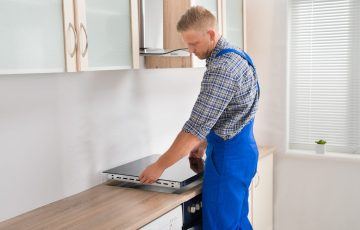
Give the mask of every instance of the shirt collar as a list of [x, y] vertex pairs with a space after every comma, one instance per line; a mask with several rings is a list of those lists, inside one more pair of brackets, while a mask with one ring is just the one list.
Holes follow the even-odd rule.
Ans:
[[220, 51], [228, 46], [228, 43], [223, 36], [221, 36], [218, 41], [214, 49], [210, 55], [206, 60], [206, 66], [213, 61], [216, 57], [216, 56]]

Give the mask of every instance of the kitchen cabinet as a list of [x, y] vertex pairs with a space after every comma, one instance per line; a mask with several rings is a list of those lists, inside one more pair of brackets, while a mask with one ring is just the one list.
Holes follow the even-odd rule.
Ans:
[[157, 230], [161, 229], [176, 230], [182, 229], [182, 217], [183, 219], [182, 212], [182, 205], [178, 206], [174, 209], [161, 216], [155, 220], [154, 220], [148, 224], [140, 228], [140, 230]]
[[269, 153], [263, 156], [259, 159], [257, 172], [254, 178], [250, 187], [250, 194], [249, 201], [250, 205], [249, 218], [251, 220], [254, 230], [273, 230], [273, 152], [269, 152]]
[[114, 0], [103, 1], [97, 0], [63, 0], [64, 18], [64, 27], [66, 50], [66, 59], [67, 71], [71, 72], [78, 71], [104, 70], [137, 68], [139, 66], [138, 43], [138, 37], [137, 0], [118, 1]]
[[98, 70], [121, 69], [128, 69], [138, 66], [138, 41], [137, 37], [138, 32], [136, 20], [137, 16], [137, 0], [129, 0], [125, 1], [111, 0], [104, 1], [98, 0], [75, 0], [75, 17], [77, 32], [79, 42], [77, 55], [78, 61], [78, 70]]
[[51, 72], [64, 72], [65, 68], [64, 45], [62, 7], [61, 1], [57, 0], [39, 0], [35, 1], [21, 0], [14, 1], [12, 0], [2, 0], [0, 3], [0, 68], [0, 74], [32, 73]]
[[33, 1], [19, 0], [15, 1], [3, 0], [0, 4], [0, 74], [29, 73], [70, 72], [93, 70], [135, 68], [139, 67], [138, 38], [137, 0], [118, 1], [114, 0], [103, 1], [97, 0], [41, 0]]

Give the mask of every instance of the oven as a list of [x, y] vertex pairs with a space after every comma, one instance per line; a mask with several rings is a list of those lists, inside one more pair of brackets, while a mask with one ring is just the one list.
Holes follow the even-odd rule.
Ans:
[[202, 199], [201, 194], [200, 194], [187, 201], [182, 204], [182, 213], [183, 219], [182, 230], [197, 230], [202, 229], [202, 203]]
[[202, 211], [201, 194], [187, 201], [170, 211], [155, 220], [140, 228], [140, 230], [160, 230], [158, 229], [165, 230], [202, 230], [201, 223]]

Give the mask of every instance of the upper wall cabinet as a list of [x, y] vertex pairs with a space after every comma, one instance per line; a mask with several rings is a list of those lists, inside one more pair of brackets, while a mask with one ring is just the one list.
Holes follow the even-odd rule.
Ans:
[[138, 12], [137, 0], [121, 0], [123, 1], [111, 0], [104, 1], [98, 0], [63, 0], [64, 16], [64, 28], [66, 48], [66, 61], [67, 71], [77, 71], [100, 70], [138, 68], [139, 64], [138, 45], [138, 23], [137, 10]]
[[56, 72], [65, 72], [64, 44], [63, 28], [62, 5], [61, 0], [38, 0], [34, 1], [24, 0], [0, 0], [0, 74], [25, 73]]
[[0, 74], [29, 73], [74, 72], [78, 71], [133, 68], [137, 68], [139, 64], [138, 45], [138, 23], [137, 0], [109, 0], [105, 1], [97, 0], [38, 0], [34, 1], [22, 0], [0, 0]]
[[[105, 1], [99, 0], [74, 0], [74, 8], [75, 13], [74, 22], [76, 30], [77, 52], [77, 69], [82, 71], [87, 70], [98, 70], [121, 69], [137, 68], [139, 63], [138, 48], [137, 7], [137, 0], [109, 0]], [[71, 8], [64, 8], [64, 11], [69, 10], [71, 15]], [[72, 43], [71, 36], [66, 37], [71, 38], [67, 42]], [[73, 0], [64, 0], [64, 6], [66, 1], [70, 2]], [[72, 59], [69, 61], [73, 63]]]

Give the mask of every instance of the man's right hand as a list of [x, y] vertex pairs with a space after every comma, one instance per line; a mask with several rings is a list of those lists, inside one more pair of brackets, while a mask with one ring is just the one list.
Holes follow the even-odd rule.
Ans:
[[204, 170], [204, 160], [201, 158], [199, 158], [189, 157], [190, 168], [196, 173], [202, 173]]
[[205, 141], [203, 141], [190, 152], [189, 158], [202, 158], [204, 156], [206, 149], [207, 146], [207, 142]]

